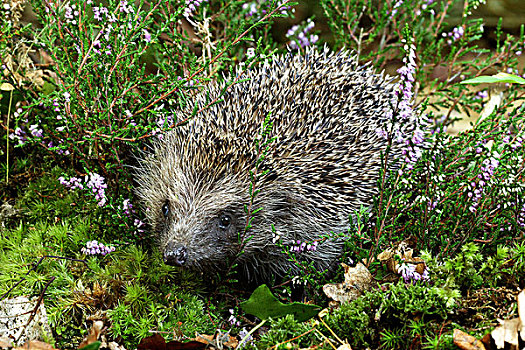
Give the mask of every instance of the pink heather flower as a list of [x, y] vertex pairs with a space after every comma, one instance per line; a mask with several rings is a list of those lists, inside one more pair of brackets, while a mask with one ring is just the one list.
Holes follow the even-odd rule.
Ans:
[[285, 1], [286, 0], [281, 0], [278, 5], [280, 9], [280, 13], [283, 15], [284, 15], [288, 14], [286, 13], [291, 10], [293, 14], [295, 12], [291, 5], [285, 6], [283, 6], [283, 4]]
[[306, 251], [307, 252], [316, 250], [318, 245], [318, 241], [313, 241], [312, 243], [304, 242], [300, 241], [302, 240], [298, 240], [290, 247], [290, 251], [293, 252], [301, 253]]
[[29, 130], [32, 136], [39, 138], [41, 138], [43, 136], [43, 132], [41, 128], [39, 130], [38, 128], [38, 124], [34, 124], [29, 127]]
[[451, 32], [447, 33], [442, 33], [442, 36], [444, 37], [448, 37], [451, 38], [447, 40], [447, 43], [450, 45], [454, 42], [460, 39], [464, 34], [464, 28], [461, 26], [457, 26], [459, 27], [455, 27]]
[[493, 176], [496, 169], [499, 165], [499, 161], [495, 157], [491, 157], [484, 160], [481, 167], [481, 172], [478, 176], [478, 182], [472, 182], [471, 185], [472, 189], [466, 195], [471, 199], [472, 203], [469, 209], [472, 213], [476, 212], [480, 201], [483, 196], [485, 186]]
[[[416, 62], [415, 47], [413, 43], [407, 44], [403, 39], [406, 54], [403, 59], [404, 65], [396, 71], [400, 74], [400, 81], [395, 92], [399, 100], [397, 104], [397, 114], [399, 118], [398, 124], [402, 124], [406, 120], [410, 120], [415, 118], [412, 105], [414, 97], [413, 90], [415, 80]], [[407, 169], [412, 169], [414, 165], [421, 156], [421, 145], [424, 140], [424, 132], [418, 126], [408, 134], [402, 131], [398, 127], [394, 132], [393, 137], [394, 141], [405, 144], [405, 146], [402, 152]], [[380, 135], [386, 134], [386, 131], [380, 130], [375, 131]]]
[[136, 227], [135, 234], [140, 234], [144, 233], [144, 229], [140, 228], [145, 225], [141, 220], [137, 219], [135, 219], [133, 225]]
[[389, 138], [388, 137], [388, 135], [386, 131], [386, 130], [379, 128], [376, 131], [377, 135], [385, 139]]
[[125, 199], [123, 202], [123, 207], [122, 205], [123, 210], [126, 215], [130, 216], [133, 210], [133, 207], [129, 199]]
[[[521, 208], [521, 209], [518, 215], [517, 221], [518, 225], [522, 228], [525, 228], [525, 203]], [[509, 229], [510, 231], [510, 226]]]
[[114, 246], [107, 246], [95, 240], [91, 241], [87, 241], [86, 246], [81, 249], [81, 252], [86, 255], [100, 255], [104, 256], [116, 250]]
[[418, 273], [416, 270], [416, 265], [414, 264], [410, 264], [402, 263], [402, 264], [398, 266], [398, 273], [402, 276], [405, 283], [415, 283], [420, 280], [425, 281], [429, 280], [429, 275], [428, 268], [425, 268], [423, 274]]
[[[295, 25], [287, 31], [286, 37], [291, 39], [290, 44], [290, 48], [295, 49], [303, 48], [315, 44], [319, 39], [318, 35], [312, 34], [307, 34], [314, 28], [315, 24], [309, 17], [305, 23], [305, 25]], [[301, 30], [300, 28], [303, 26], [305, 27]]]
[[253, 3], [244, 3], [242, 7], [244, 11], [245, 10], [248, 10], [246, 16], [250, 16], [248, 17], [254, 16], [257, 12], [257, 6], [256, 2], [251, 2]]
[[14, 117], [16, 118], [20, 115], [22, 114], [23, 110], [22, 108], [18, 108], [13, 114]]
[[151, 40], [151, 35], [146, 29], [142, 30], [144, 31], [144, 39], [148, 44]]
[[9, 138], [13, 140], [16, 139], [18, 140], [18, 145], [20, 146], [26, 143], [27, 141], [26, 135], [27, 135], [25, 131], [19, 127], [17, 127], [14, 132], [9, 135]]
[[58, 179], [60, 183], [71, 189], [85, 189], [83, 188], [91, 189], [91, 191], [94, 195], [96, 200], [98, 200], [98, 205], [102, 207], [106, 204], [107, 200], [105, 194], [105, 190], [107, 186], [104, 182], [104, 178], [96, 173], [90, 173], [84, 177], [84, 181], [79, 178], [73, 177], [67, 181], [63, 176]]
[[94, 13], [94, 18], [98, 20], [98, 21], [102, 21], [101, 13], [102, 15], [103, 11], [101, 10], [105, 8], [103, 7], [92, 7], [92, 9]]
[[231, 325], [239, 327], [241, 323], [236, 318], [234, 315], [234, 310], [229, 308], [230, 316], [228, 320], [228, 321]]
[[488, 97], [488, 91], [486, 90], [481, 90], [483, 91], [478, 91], [476, 94], [476, 95], [478, 98], [483, 99]]
[[128, 1], [123, 0], [123, 1], [120, 2], [120, 12], [123, 12], [127, 14], [132, 13], [134, 13], [134, 8], [130, 5], [128, 5]]
[[73, 4], [72, 6], [68, 5], [65, 6], [65, 13], [64, 17], [66, 18], [66, 23], [70, 23], [74, 25], [78, 24], [75, 18], [76, 17], [78, 17], [79, 13], [80, 12], [76, 10], [76, 5]]
[[253, 337], [250, 335], [248, 335], [249, 333], [246, 329], [244, 326], [243, 328], [240, 332], [239, 330], [239, 336], [242, 341], [246, 336], [246, 340], [242, 343], [237, 346], [240, 348], [244, 347], [247, 343], [252, 343], [253, 341]]
[[193, 14], [199, 6], [200, 7], [203, 2], [208, 0], [185, 0], [186, 8], [184, 12], [184, 16], [187, 18], [193, 15]]

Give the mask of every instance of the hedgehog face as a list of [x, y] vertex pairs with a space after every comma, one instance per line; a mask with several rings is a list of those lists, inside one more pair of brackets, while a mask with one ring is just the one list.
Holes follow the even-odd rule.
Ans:
[[243, 207], [229, 191], [219, 190], [211, 191], [207, 189], [196, 193], [192, 200], [185, 203], [180, 200], [181, 196], [174, 196], [163, 203], [157, 214], [158, 219], [156, 227], [160, 234], [160, 248], [163, 255], [164, 262], [169, 265], [179, 266], [197, 270], [218, 269], [233, 259], [238, 252], [240, 246], [238, 233], [243, 231], [245, 225]]

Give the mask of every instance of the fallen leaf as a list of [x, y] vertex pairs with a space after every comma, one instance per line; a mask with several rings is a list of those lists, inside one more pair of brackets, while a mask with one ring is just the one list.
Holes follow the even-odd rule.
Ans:
[[165, 350], [166, 348], [166, 342], [164, 338], [159, 334], [157, 333], [153, 335], [148, 337], [143, 338], [140, 343], [137, 347], [137, 350]]
[[200, 334], [193, 340], [203, 343], [212, 345], [212, 346], [220, 348], [220, 347], [224, 348], [224, 346], [231, 348], [236, 348], [238, 344], [238, 340], [227, 332], [223, 333], [219, 333], [215, 336], [205, 335]]
[[463, 350], [486, 350], [485, 346], [481, 341], [474, 337], [458, 329], [454, 329], [453, 337], [453, 341], [456, 346]]
[[337, 350], [352, 350], [351, 346], [349, 345], [351, 344], [349, 344], [345, 342], [345, 343], [337, 348]]
[[84, 348], [84, 347], [97, 341], [98, 340], [102, 329], [104, 325], [102, 321], [94, 321], [90, 329], [89, 328], [88, 334], [79, 345], [78, 349]]
[[328, 284], [324, 285], [323, 288], [324, 293], [330, 298], [340, 303], [354, 300], [358, 298], [363, 292], [371, 289], [373, 285], [372, 283], [373, 277], [367, 268], [362, 263], [358, 263], [355, 267], [351, 267], [343, 263], [342, 264], [345, 271], [344, 277], [345, 279], [344, 283]]
[[247, 313], [255, 316], [262, 320], [268, 319], [270, 317], [281, 317], [292, 313], [298, 322], [303, 322], [315, 316], [322, 309], [319, 306], [295, 302], [288, 304], [284, 304], [275, 297], [264, 283], [256, 289], [252, 294], [249, 299], [240, 304], [241, 308]]
[[518, 346], [518, 329], [521, 325], [519, 318], [515, 318], [510, 320], [497, 320], [500, 322], [500, 326], [496, 327], [491, 333], [492, 338], [493, 338], [496, 345], [497, 349], [501, 349], [505, 348], [505, 343], [508, 343], [516, 347]]
[[126, 350], [123, 346], [115, 342], [109, 342], [108, 344], [108, 348], [111, 350]]
[[165, 339], [159, 334], [157, 333], [149, 337], [143, 338], [139, 345], [137, 346], [137, 350], [198, 350], [206, 348], [207, 344], [201, 342], [195, 341], [184, 342], [172, 341], [166, 343]]
[[426, 266], [424, 260], [418, 257], [413, 257], [413, 249], [409, 245], [407, 241], [402, 241], [394, 248], [390, 248], [386, 250], [379, 254], [377, 258], [386, 265], [388, 270], [396, 274], [401, 275], [399, 267], [400, 267], [400, 263], [399, 259], [401, 259], [403, 264], [409, 265], [413, 265], [415, 271], [421, 275], [425, 272]]
[[13, 348], [13, 350], [57, 350], [51, 345], [47, 343], [41, 341], [35, 340], [30, 340], [32, 341], [28, 341], [23, 345], [19, 347]]
[[12, 348], [13, 346], [13, 345], [9, 339], [4, 337], [0, 337], [0, 349], [8, 348]]
[[498, 320], [501, 324], [491, 332], [491, 336], [497, 348], [498, 349], [509, 348], [505, 345], [510, 344], [510, 349], [522, 349], [519, 347], [525, 345], [525, 291], [523, 290], [517, 295], [518, 317], [508, 320]]

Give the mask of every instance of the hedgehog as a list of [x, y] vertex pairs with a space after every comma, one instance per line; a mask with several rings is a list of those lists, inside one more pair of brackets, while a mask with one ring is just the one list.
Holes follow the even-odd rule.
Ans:
[[[266, 281], [300, 273], [299, 260], [322, 272], [331, 268], [341, 255], [353, 213], [362, 207], [369, 208], [377, 191], [377, 184], [382, 161], [394, 161], [402, 156], [402, 143], [389, 142], [384, 135], [391, 126], [397, 100], [396, 85], [388, 75], [376, 73], [367, 65], [359, 66], [354, 55], [346, 51], [334, 52], [326, 48], [321, 50], [311, 49], [302, 54], [285, 54], [238, 74], [236, 83], [227, 88], [226, 83], [211, 83], [205, 92], [195, 97], [195, 108], [176, 112], [177, 120], [187, 122], [162, 135], [140, 159], [137, 174], [137, 192], [156, 237], [165, 263], [212, 275], [224, 273], [234, 265], [246, 280]], [[295, 254], [297, 262], [285, 253], [300, 244], [309, 244], [309, 248]], [[406, 121], [403, 127], [410, 128], [410, 122]], [[194, 109], [200, 112], [191, 118]]]

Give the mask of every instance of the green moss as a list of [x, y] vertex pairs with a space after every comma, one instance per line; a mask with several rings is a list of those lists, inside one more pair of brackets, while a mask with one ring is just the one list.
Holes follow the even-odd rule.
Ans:
[[[311, 321], [307, 322], [297, 322], [292, 315], [288, 315], [277, 319], [269, 319], [269, 331], [265, 333], [261, 336], [260, 340], [252, 345], [258, 349], [267, 349], [278, 344], [286, 342], [287, 346], [293, 346], [293, 348], [305, 348], [321, 342], [322, 338], [317, 333], [313, 332], [308, 333], [313, 327]], [[288, 341], [293, 338], [297, 338], [292, 341]]]

